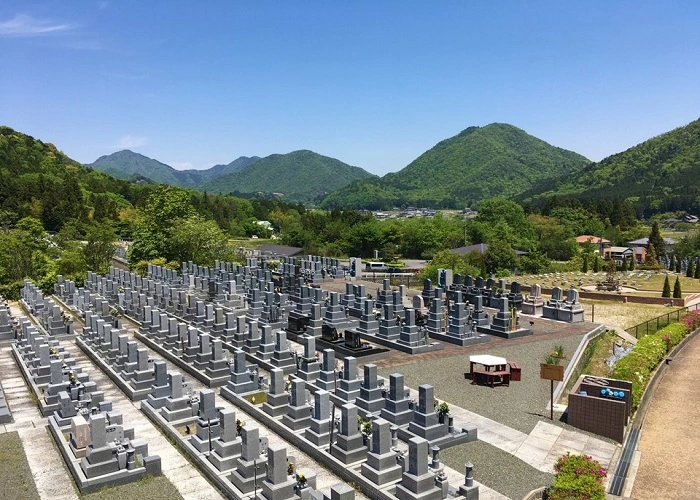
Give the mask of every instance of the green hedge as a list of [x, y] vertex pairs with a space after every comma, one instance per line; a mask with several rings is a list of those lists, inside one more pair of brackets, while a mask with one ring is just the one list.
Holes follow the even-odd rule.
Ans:
[[678, 344], [690, 333], [690, 329], [683, 323], [673, 323], [659, 330], [640, 339], [636, 345], [629, 354], [617, 362], [612, 372], [612, 377], [632, 382], [632, 405], [633, 411], [637, 409], [652, 373], [669, 351]]

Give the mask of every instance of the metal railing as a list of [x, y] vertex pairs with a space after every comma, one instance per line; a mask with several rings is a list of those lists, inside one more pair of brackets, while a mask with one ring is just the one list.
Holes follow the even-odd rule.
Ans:
[[409, 288], [419, 286], [419, 281], [415, 274], [411, 273], [383, 273], [377, 272], [375, 273], [364, 271], [363, 270], [361, 280], [377, 283], [382, 283], [385, 278], [389, 278], [392, 287], [403, 285], [407, 286]]
[[700, 309], [700, 303], [675, 310], [642, 323], [626, 329], [628, 333], [639, 339], [646, 335], [654, 333], [674, 322], [679, 322], [686, 313]]

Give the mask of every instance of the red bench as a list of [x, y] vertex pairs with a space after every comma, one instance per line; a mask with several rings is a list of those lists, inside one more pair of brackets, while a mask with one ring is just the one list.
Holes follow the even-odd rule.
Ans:
[[494, 383], [498, 382], [503, 385], [509, 386], [510, 379], [511, 377], [511, 373], [507, 371], [495, 371], [477, 370], [473, 371], [475, 378], [484, 377], [487, 383], [492, 387], [494, 387]]
[[510, 374], [510, 380], [515, 381], [521, 381], [521, 369], [520, 365], [516, 362], [508, 362], [509, 366]]

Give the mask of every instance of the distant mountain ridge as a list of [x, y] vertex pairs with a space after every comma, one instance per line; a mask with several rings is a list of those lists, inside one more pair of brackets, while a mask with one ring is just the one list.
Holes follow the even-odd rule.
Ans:
[[401, 170], [370, 181], [359, 181], [326, 197], [321, 204], [322, 208], [387, 209], [395, 206], [408, 205], [457, 208], [496, 196], [513, 197], [528, 190], [537, 182], [555, 178], [582, 168], [591, 161], [574, 152], [555, 147], [509, 124], [494, 123], [483, 127], [469, 127], [455, 136], [441, 141]]
[[309, 150], [300, 150], [284, 154], [274, 154], [261, 159], [241, 170], [218, 177], [201, 185], [200, 189], [215, 193], [260, 193], [268, 195], [274, 193], [278, 194], [285, 202], [310, 202], [333, 191], [340, 189], [357, 180], [374, 178], [375, 176], [359, 167], [351, 166], [337, 159], [324, 156]]
[[122, 150], [99, 158], [94, 162], [85, 166], [103, 171], [117, 178], [128, 180], [139, 178], [146, 178], [158, 183], [174, 185], [190, 188], [195, 188], [203, 183], [222, 175], [236, 172], [259, 160], [258, 156], [248, 157], [243, 156], [225, 165], [217, 165], [205, 170], [177, 170], [168, 165], [130, 150]]

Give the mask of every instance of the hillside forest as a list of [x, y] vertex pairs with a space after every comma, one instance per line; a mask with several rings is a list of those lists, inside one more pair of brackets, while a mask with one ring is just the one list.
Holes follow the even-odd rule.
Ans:
[[[382, 259], [409, 258], [433, 259], [433, 266], [449, 266], [462, 273], [507, 275], [515, 270], [531, 272], [601, 266], [593, 245], [578, 246], [573, 237], [582, 234], [601, 235], [618, 245], [650, 234], [650, 226], [639, 223], [631, 201], [606, 198], [576, 199], [550, 196], [538, 207], [528, 203], [522, 205], [502, 196], [478, 202], [478, 217], [472, 220], [457, 214], [426, 218], [377, 220], [371, 214], [353, 210], [320, 210], [269, 199], [244, 199], [229, 195], [215, 195], [174, 186], [134, 183], [114, 178], [73, 161], [53, 146], [5, 127], [0, 127], [0, 296], [16, 297], [25, 277], [32, 279], [49, 291], [58, 273], [80, 283], [88, 269], [103, 273], [112, 262], [115, 246], [120, 239], [132, 241], [127, 261], [139, 273], [148, 261], [176, 267], [184, 260], [211, 265], [215, 259], [240, 261], [238, 238], [275, 236], [277, 243], [300, 247], [307, 253], [339, 257], [349, 256], [372, 257], [376, 249]], [[678, 247], [679, 256], [700, 256], [700, 237], [690, 234]], [[479, 243], [489, 243], [488, 251], [460, 256], [449, 249]], [[515, 250], [528, 253], [516, 261]], [[270, 221], [269, 230], [259, 221]]]

